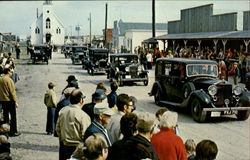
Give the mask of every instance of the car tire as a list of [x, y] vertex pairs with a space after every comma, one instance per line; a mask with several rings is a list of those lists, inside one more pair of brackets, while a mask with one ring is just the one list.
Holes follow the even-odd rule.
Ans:
[[247, 111], [238, 111], [237, 115], [236, 115], [238, 120], [243, 120], [241, 121], [246, 120], [249, 118], [250, 112], [249, 110], [245, 110]]
[[90, 73], [93, 77], [94, 73], [94, 70], [92, 69], [91, 68]]
[[117, 83], [118, 81], [118, 86], [123, 86], [122, 76], [120, 74], [118, 77]]
[[187, 96], [189, 96], [191, 92], [195, 91], [195, 87], [193, 83], [189, 82], [185, 84], [184, 85], [182, 91], [184, 100], [185, 99], [189, 97]]
[[157, 88], [155, 95], [154, 93], [154, 98], [155, 104], [159, 106], [160, 104], [161, 96], [161, 92], [159, 88]]
[[204, 110], [203, 112], [203, 108], [201, 103], [199, 99], [198, 98], [194, 98], [191, 104], [191, 113], [194, 120], [198, 122], [204, 122], [206, 120], [207, 114]]

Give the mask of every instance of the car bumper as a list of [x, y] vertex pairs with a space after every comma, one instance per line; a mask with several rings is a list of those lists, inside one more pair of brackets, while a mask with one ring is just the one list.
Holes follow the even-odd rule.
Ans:
[[125, 78], [127, 79], [122, 79], [122, 81], [130, 82], [141, 81], [147, 81], [149, 79], [147, 78]]
[[208, 111], [214, 112], [227, 111], [236, 110], [234, 111], [238, 110], [236, 111], [241, 110], [250, 110], [250, 107], [224, 107], [222, 108], [203, 108], [203, 111], [209, 112]]

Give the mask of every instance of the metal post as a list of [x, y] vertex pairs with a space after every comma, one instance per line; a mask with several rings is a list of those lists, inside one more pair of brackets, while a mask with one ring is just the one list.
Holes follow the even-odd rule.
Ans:
[[90, 47], [92, 42], [91, 39], [92, 34], [91, 36], [91, 12], [89, 16], [90, 16], [89, 18], [90, 24]]
[[107, 19], [108, 9], [108, 5], [106, 2], [106, 6], [105, 4], [106, 8], [105, 15], [105, 24], [104, 37], [104, 48], [107, 48], [106, 44], [107, 40]]

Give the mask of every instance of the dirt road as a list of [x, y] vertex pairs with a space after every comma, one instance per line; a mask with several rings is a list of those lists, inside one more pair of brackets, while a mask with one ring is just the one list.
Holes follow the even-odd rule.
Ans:
[[[86, 103], [90, 102], [91, 98], [91, 95], [94, 91], [97, 83], [104, 82], [109, 87], [109, 83], [107, 80], [105, 75], [100, 75], [92, 76], [88, 75], [86, 71], [82, 70], [80, 65], [73, 66], [70, 59], [65, 59], [64, 56], [58, 53], [54, 53], [53, 58], [48, 65], [44, 64], [38, 64], [34, 65], [23, 62], [17, 65], [17, 71], [19, 74], [21, 79], [17, 84], [17, 94], [19, 98], [19, 107], [17, 112], [18, 116], [18, 128], [22, 135], [18, 137], [10, 137], [12, 156], [14, 160], [58, 160], [58, 139], [55, 137], [47, 135], [45, 131], [46, 115], [47, 110], [43, 102], [43, 96], [47, 88], [48, 82], [52, 81], [56, 83], [56, 92], [58, 97], [60, 97], [62, 89], [66, 86], [66, 79], [68, 75], [73, 74], [78, 78], [80, 87], [87, 96]], [[236, 121], [236, 119], [232, 117], [214, 118], [210, 122], [201, 124], [197, 123], [192, 120], [191, 116], [186, 113], [179, 113], [179, 125], [181, 136], [184, 142], [187, 138], [191, 138], [198, 142], [204, 139], [211, 139], [217, 143], [219, 150], [217, 160], [250, 160], [250, 119], [243, 121]], [[144, 111], [148, 111], [154, 113], [160, 108], [154, 104], [153, 97], [149, 97], [147, 93], [150, 91], [154, 78], [154, 71], [150, 70], [150, 81], [148, 86], [146, 87], [141, 83], [139, 83], [135, 86], [127, 86], [118, 88], [118, 93], [126, 93], [134, 96], [138, 99], [137, 110]]]

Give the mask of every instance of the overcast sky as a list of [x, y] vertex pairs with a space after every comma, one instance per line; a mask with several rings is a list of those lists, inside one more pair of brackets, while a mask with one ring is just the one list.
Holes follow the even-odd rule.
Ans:
[[[52, 1], [55, 13], [63, 23], [67, 33], [70, 34], [70, 26], [75, 26], [79, 24], [82, 28], [80, 32], [81, 35], [89, 35], [89, 22], [88, 20], [90, 12], [92, 16], [92, 34], [101, 34], [105, 24], [105, 3], [108, 3], [108, 28], [113, 28], [113, 21], [121, 19], [125, 22], [143, 22], [152, 23], [152, 0], [131, 1], [119, 1], [115, 0], [111, 1], [90, 1]], [[207, 4], [214, 4], [213, 14], [217, 14], [233, 12], [238, 12], [238, 29], [242, 29], [243, 11], [249, 10], [250, 5], [248, 0], [227, 1], [225, 0], [208, 1], [200, 0], [173, 1], [169, 0], [156, 0], [156, 23], [166, 23], [169, 21], [180, 19], [180, 10]], [[29, 28], [36, 18], [36, 8], [38, 8], [40, 14], [42, 10], [43, 1], [0, 1], [0, 32], [11, 32], [18, 35], [26, 34], [30, 34]], [[73, 35], [76, 35], [76, 33], [73, 28]]]

